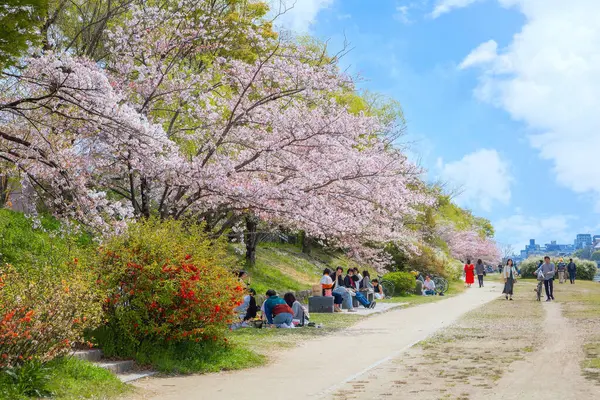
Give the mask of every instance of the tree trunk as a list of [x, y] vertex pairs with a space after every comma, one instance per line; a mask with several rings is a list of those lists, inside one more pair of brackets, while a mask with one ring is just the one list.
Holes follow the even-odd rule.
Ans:
[[251, 266], [255, 265], [256, 259], [256, 251], [258, 239], [257, 233], [258, 221], [257, 217], [251, 216], [246, 216], [246, 254], [246, 263]]
[[141, 208], [141, 213], [144, 218], [150, 218], [150, 183], [145, 177], [141, 179], [140, 189], [141, 193], [141, 199], [142, 203]]
[[312, 241], [310, 237], [308, 237], [304, 231], [301, 231], [299, 235], [301, 244], [302, 253], [309, 255], [310, 255], [311, 251], [311, 245]]
[[8, 200], [9, 192], [9, 188], [8, 175], [1, 174], [0, 177], [0, 208], [4, 207]]

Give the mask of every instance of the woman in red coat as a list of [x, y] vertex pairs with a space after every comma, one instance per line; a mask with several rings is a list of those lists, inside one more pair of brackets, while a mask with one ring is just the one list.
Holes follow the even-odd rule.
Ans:
[[467, 262], [464, 268], [465, 274], [465, 283], [469, 288], [474, 282], [474, 270], [475, 268], [473, 264], [471, 264], [470, 260], [467, 260]]

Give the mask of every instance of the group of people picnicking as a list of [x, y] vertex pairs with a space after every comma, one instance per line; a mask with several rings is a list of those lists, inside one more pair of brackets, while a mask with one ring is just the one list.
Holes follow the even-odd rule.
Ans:
[[[310, 319], [308, 309], [298, 301], [293, 293], [288, 292], [281, 299], [274, 289], [269, 289], [266, 293], [266, 299], [259, 309], [256, 300], [256, 291], [250, 287], [250, 277], [246, 271], [239, 271], [238, 278], [246, 289], [247, 293], [244, 297], [242, 303], [235, 310], [239, 317], [239, 321], [232, 325], [232, 330], [241, 327], [251, 327], [251, 321], [259, 319], [257, 312], [261, 312], [260, 320], [270, 326], [281, 328], [293, 328], [297, 326], [303, 326], [308, 323]], [[373, 309], [376, 305], [376, 300], [368, 301], [368, 294], [372, 292], [374, 299], [384, 299], [383, 291], [378, 279], [371, 279], [368, 271], [359, 272], [358, 268], [349, 268], [344, 276], [343, 267], [337, 267], [335, 271], [326, 268], [320, 281], [323, 296], [329, 296], [334, 298], [334, 312], [342, 312], [342, 304], [350, 312], [356, 312], [353, 302], [354, 297], [364, 308]]]
[[235, 310], [239, 317], [239, 322], [232, 324], [232, 329], [252, 326], [250, 323], [258, 318], [258, 312], [261, 311], [261, 321], [271, 326], [282, 328], [292, 328], [299, 325], [302, 326], [309, 322], [310, 317], [307, 309], [298, 301], [293, 293], [289, 292], [285, 294], [283, 298], [279, 297], [274, 289], [269, 289], [266, 293], [266, 299], [259, 309], [256, 302], [256, 291], [250, 287], [250, 277], [246, 271], [239, 271], [238, 278], [246, 289], [247, 293], [244, 297], [242, 303]]
[[[571, 258], [568, 264], [564, 263], [562, 257], [557, 265], [551, 262], [550, 257], [546, 256], [544, 259], [539, 261], [535, 274], [538, 280], [544, 282], [544, 288], [548, 302], [554, 300], [554, 280], [556, 275], [558, 275], [560, 285], [565, 283], [567, 275], [571, 284], [575, 283], [577, 267]], [[505, 266], [499, 265], [499, 271], [504, 282], [503, 294], [507, 300], [512, 301], [513, 297], [514, 286], [520, 273], [514, 264], [512, 259], [508, 259]], [[480, 258], [475, 266], [468, 260], [464, 267], [465, 275], [465, 286], [470, 287], [474, 282], [474, 275], [477, 274], [480, 287], [484, 287], [483, 278], [486, 274], [484, 264]]]
[[326, 268], [323, 272], [320, 282], [323, 296], [330, 296], [334, 297], [334, 312], [342, 312], [342, 305], [344, 304], [349, 312], [357, 312], [353, 305], [353, 296], [364, 308], [374, 308], [376, 305], [376, 301], [369, 301], [365, 293], [373, 293], [375, 299], [381, 299], [384, 297], [382, 288], [377, 279], [371, 279], [368, 271], [359, 272], [358, 268], [348, 268], [345, 277], [343, 267], [337, 267], [335, 271]]

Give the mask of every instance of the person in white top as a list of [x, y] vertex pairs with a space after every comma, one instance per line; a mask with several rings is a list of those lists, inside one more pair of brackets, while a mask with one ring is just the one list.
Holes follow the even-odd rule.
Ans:
[[330, 274], [331, 274], [331, 269], [327, 268], [323, 271], [323, 275], [320, 281], [324, 296], [334, 296], [334, 312], [342, 312], [341, 305], [343, 301], [343, 297], [338, 293], [333, 293], [334, 284]]
[[434, 295], [436, 294], [435, 289], [435, 284], [434, 282], [428, 274], [423, 284], [423, 295], [426, 296], [430, 295]]

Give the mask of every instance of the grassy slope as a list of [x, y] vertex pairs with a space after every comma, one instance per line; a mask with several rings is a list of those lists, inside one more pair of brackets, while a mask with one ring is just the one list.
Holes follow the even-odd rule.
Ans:
[[[251, 285], [259, 294], [263, 294], [269, 289], [275, 289], [279, 294], [288, 291], [297, 291], [310, 289], [311, 285], [318, 284], [324, 268], [334, 268], [341, 265], [345, 270], [349, 267], [358, 267], [361, 271], [365, 268], [340, 254], [332, 254], [319, 249], [313, 250], [310, 255], [303, 254], [298, 246], [283, 244], [266, 243], [268, 244], [261, 244], [257, 250], [257, 260], [256, 265], [248, 269], [251, 279]], [[239, 247], [232, 246], [232, 251], [236, 250], [240, 251]], [[240, 258], [240, 264], [243, 264], [243, 258]], [[370, 270], [373, 277], [374, 271]]]

